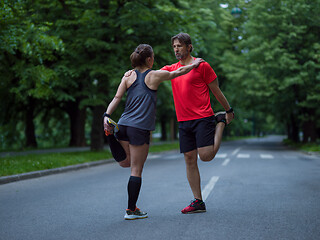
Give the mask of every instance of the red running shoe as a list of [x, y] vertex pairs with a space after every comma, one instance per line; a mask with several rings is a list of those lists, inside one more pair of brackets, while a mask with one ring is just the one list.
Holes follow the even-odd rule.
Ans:
[[202, 212], [206, 212], [206, 209], [205, 204], [202, 200], [196, 199], [195, 199], [191, 201], [191, 204], [182, 210], [180, 211], [184, 214], [198, 213]]

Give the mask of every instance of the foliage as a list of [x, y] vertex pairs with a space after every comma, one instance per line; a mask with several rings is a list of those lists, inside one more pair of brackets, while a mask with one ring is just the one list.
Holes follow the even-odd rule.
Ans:
[[[277, 1], [273, 0], [252, 1], [248, 0], [227, 0], [223, 2], [204, 0], [161, 0], [157, 1], [145, 0], [110, 0], [106, 1], [46, 0], [5, 0], [0, 3], [0, 69], [1, 73], [0, 90], [1, 111], [0, 116], [0, 148], [24, 148], [30, 146], [40, 146], [62, 144], [81, 145], [91, 143], [90, 133], [99, 134], [99, 125], [98, 131], [94, 131], [101, 114], [113, 97], [124, 72], [131, 68], [129, 56], [138, 44], [147, 43], [153, 46], [155, 55], [154, 70], [176, 61], [171, 46], [170, 38], [180, 32], [188, 32], [192, 37], [194, 49], [192, 55], [204, 58], [217, 73], [220, 86], [236, 113], [236, 118], [226, 131], [226, 135], [257, 135], [271, 133], [287, 133], [289, 138], [298, 141], [299, 131], [304, 131], [304, 141], [315, 141], [320, 133], [319, 109], [320, 95], [320, 46], [319, 42], [320, 0]], [[166, 82], [158, 89], [157, 120], [175, 117], [170, 83]], [[235, 17], [230, 14], [235, 5], [243, 11], [240, 17]], [[212, 96], [212, 103], [215, 111], [222, 110], [220, 105]], [[124, 100], [113, 116], [118, 119], [123, 109]]]

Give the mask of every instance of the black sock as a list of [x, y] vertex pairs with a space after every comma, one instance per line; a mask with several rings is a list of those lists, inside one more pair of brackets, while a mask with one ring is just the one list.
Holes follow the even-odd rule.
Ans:
[[108, 136], [108, 140], [110, 149], [113, 156], [116, 161], [118, 162], [122, 161], [126, 159], [126, 154], [123, 148], [119, 142], [117, 140], [114, 135], [115, 134], [112, 134]]
[[128, 191], [128, 209], [132, 210], [133, 212], [136, 208], [136, 203], [138, 199], [139, 194], [141, 186], [142, 179], [140, 178], [142, 177], [130, 176], [127, 189]]

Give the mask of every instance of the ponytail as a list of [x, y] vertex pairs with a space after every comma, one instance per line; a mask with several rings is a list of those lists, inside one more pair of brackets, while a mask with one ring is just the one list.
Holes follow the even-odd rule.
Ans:
[[134, 51], [130, 56], [131, 64], [133, 68], [141, 66], [144, 66], [148, 57], [152, 57], [153, 53], [153, 50], [151, 46], [147, 44], [140, 44]]

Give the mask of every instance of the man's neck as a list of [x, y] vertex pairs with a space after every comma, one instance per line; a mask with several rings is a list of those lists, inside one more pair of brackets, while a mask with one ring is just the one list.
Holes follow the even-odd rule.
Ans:
[[185, 59], [181, 59], [180, 62], [181, 65], [188, 65], [192, 63], [193, 61], [193, 57], [190, 55], [188, 55]]

